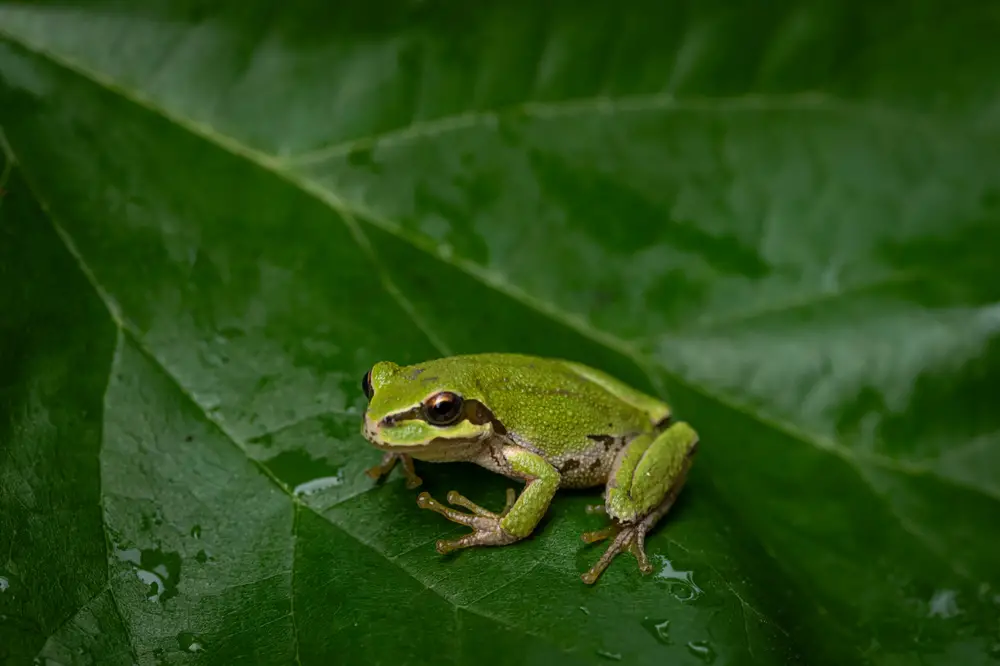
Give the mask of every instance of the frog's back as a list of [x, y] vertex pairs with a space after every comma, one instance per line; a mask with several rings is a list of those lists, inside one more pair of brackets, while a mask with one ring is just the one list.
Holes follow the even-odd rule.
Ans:
[[663, 403], [634, 389], [605, 373], [574, 362], [516, 354], [490, 353], [446, 358], [419, 364], [413, 368], [422, 368], [421, 376], [430, 382], [438, 375], [450, 377], [455, 386], [449, 388], [484, 404], [513, 436], [536, 448], [555, 454], [589, 447], [606, 438], [624, 439], [631, 435], [650, 430], [669, 415], [669, 408]]

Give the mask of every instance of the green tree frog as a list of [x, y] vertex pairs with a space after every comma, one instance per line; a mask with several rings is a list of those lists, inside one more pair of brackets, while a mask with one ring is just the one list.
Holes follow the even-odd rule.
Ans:
[[509, 545], [530, 535], [544, 514], [558, 489], [605, 485], [604, 505], [595, 508], [612, 519], [609, 527], [581, 535], [585, 543], [613, 539], [604, 554], [582, 578], [592, 585], [619, 552], [631, 551], [644, 575], [653, 569], [644, 551], [645, 534], [667, 513], [682, 488], [698, 444], [698, 434], [685, 422], [672, 422], [669, 407], [602, 372], [574, 362], [514, 354], [479, 354], [444, 358], [408, 366], [377, 362], [361, 381], [368, 403], [361, 430], [366, 439], [385, 453], [380, 464], [367, 471], [377, 481], [401, 461], [408, 488], [422, 484], [414, 469], [413, 459], [434, 462], [469, 461], [526, 484], [519, 496], [508, 488], [506, 507], [498, 514], [482, 508], [455, 491], [448, 492], [447, 503], [466, 509], [468, 513], [443, 506], [424, 491], [417, 498], [418, 506], [439, 513], [451, 521], [470, 527], [473, 532], [454, 540], [439, 540], [435, 546], [441, 554], [465, 547]]

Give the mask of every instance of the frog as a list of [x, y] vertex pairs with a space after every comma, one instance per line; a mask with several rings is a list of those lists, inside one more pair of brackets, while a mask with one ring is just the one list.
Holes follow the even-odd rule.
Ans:
[[417, 496], [417, 504], [473, 531], [457, 538], [436, 540], [436, 549], [441, 555], [470, 547], [507, 546], [531, 536], [559, 489], [604, 487], [602, 504], [587, 506], [586, 512], [602, 514], [609, 520], [606, 527], [580, 535], [585, 544], [611, 540], [602, 556], [581, 577], [584, 583], [594, 584], [616, 556], [626, 551], [633, 555], [642, 575], [654, 571], [645, 549], [646, 535], [670, 510], [684, 486], [699, 443], [699, 435], [687, 422], [675, 420], [667, 403], [635, 389], [607, 373], [575, 361], [513, 353], [481, 353], [444, 357], [409, 365], [377, 361], [362, 377], [361, 387], [367, 402], [361, 428], [363, 437], [384, 454], [379, 463], [366, 471], [377, 483], [400, 464], [409, 490], [423, 485], [413, 460], [430, 463], [470, 462], [525, 485], [519, 494], [507, 487], [505, 507], [497, 513], [481, 507], [453, 489], [447, 494], [447, 507], [425, 491]]

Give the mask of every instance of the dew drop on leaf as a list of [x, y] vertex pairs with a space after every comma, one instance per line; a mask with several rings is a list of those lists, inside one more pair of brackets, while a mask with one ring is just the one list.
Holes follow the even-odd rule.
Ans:
[[120, 561], [127, 562], [133, 566], [137, 578], [148, 586], [147, 593], [147, 600], [163, 602], [177, 594], [177, 587], [180, 577], [181, 559], [179, 554], [175, 552], [164, 552], [157, 549], [116, 549], [116, 555]]
[[692, 601], [703, 595], [703, 590], [696, 585], [693, 579], [693, 571], [684, 571], [675, 569], [671, 561], [662, 555], [655, 558], [659, 560], [660, 567], [656, 575], [659, 579], [667, 581], [671, 593], [678, 599], [682, 601]]
[[943, 589], [935, 591], [929, 602], [929, 616], [947, 619], [957, 615], [961, 612], [957, 606], [956, 597], [956, 590]]
[[176, 637], [180, 648], [185, 651], [194, 653], [203, 651], [204, 650], [202, 638], [191, 632], [181, 632]]
[[714, 662], [716, 658], [716, 654], [714, 650], [707, 641], [692, 641], [686, 644], [689, 652], [700, 659], [705, 663], [710, 664]]
[[342, 472], [338, 472], [338, 475], [317, 478], [298, 485], [294, 489], [293, 493], [297, 496], [310, 495], [320, 492], [329, 488], [341, 485], [344, 480]]
[[663, 620], [647, 619], [642, 622], [642, 626], [660, 643], [666, 645], [672, 644], [669, 633], [670, 620]]

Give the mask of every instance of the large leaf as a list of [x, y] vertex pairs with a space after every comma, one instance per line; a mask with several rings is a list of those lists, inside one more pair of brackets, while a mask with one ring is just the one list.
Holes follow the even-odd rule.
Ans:
[[[535, 663], [978, 664], [1000, 658], [1000, 416], [994, 395], [1000, 376], [1000, 17], [987, 3], [492, 3], [162, 2], [0, 3], [0, 113], [5, 155], [0, 227], [0, 652], [11, 663], [414, 664]], [[593, 588], [578, 579], [601, 551], [581, 544], [578, 533], [602, 523], [582, 510], [598, 492], [561, 495], [534, 537], [518, 545], [438, 557], [433, 540], [462, 530], [419, 508], [399, 477], [375, 486], [361, 471], [379, 457], [359, 436], [360, 375], [377, 359], [412, 362], [448, 353], [508, 350], [568, 357], [602, 368], [663, 397], [702, 434], [701, 452], [682, 500], [647, 542], [657, 573], [645, 578], [622, 556]], [[422, 467], [428, 489], [439, 496], [453, 487], [490, 506], [500, 506], [507, 481], [466, 465]]]

